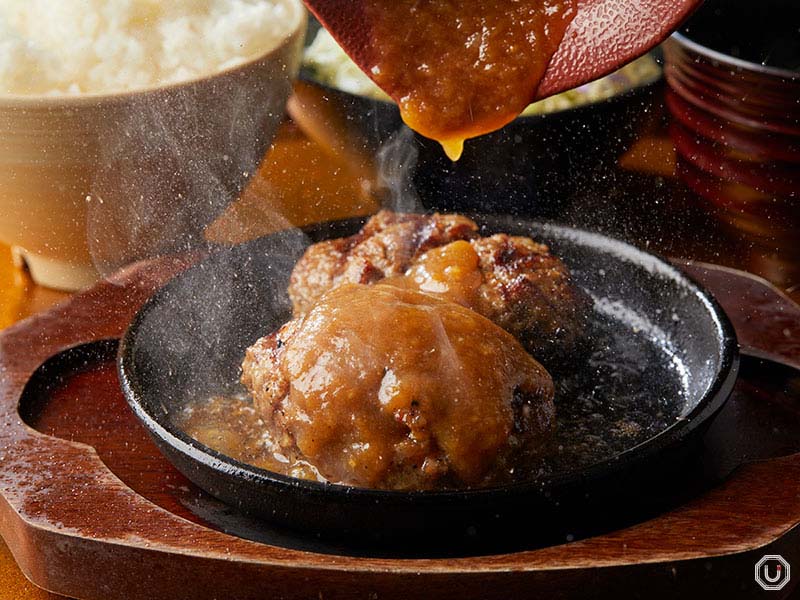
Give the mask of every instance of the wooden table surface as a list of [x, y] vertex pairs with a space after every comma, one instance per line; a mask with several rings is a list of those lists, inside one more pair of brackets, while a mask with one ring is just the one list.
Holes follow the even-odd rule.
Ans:
[[[675, 152], [663, 119], [647, 119], [635, 140], [619, 158], [615, 167], [633, 192], [601, 208], [585, 218], [590, 225], [601, 221], [614, 224], [604, 230], [663, 254], [723, 264], [761, 275], [785, 291], [796, 301], [800, 301], [800, 246], [797, 242], [800, 218], [793, 215], [787, 224], [785, 210], [773, 229], [765, 226], [763, 214], [756, 222], [748, 218], [747, 210], [731, 209], [724, 213], [712, 210], [676, 178]], [[278, 213], [295, 225], [373, 212], [377, 207], [364, 185], [359, 168], [352, 168], [352, 156], [312, 141], [293, 123], [287, 122], [279, 132], [278, 137], [262, 167], [243, 195], [209, 230], [209, 237], [235, 242], [242, 236], [250, 238], [272, 231], [281, 224], [274, 217]], [[65, 300], [69, 294], [36, 286], [24, 271], [13, 265], [9, 248], [0, 245], [0, 329]], [[25, 579], [5, 545], [0, 540], [0, 600], [22, 600], [59, 597], [38, 589]]]

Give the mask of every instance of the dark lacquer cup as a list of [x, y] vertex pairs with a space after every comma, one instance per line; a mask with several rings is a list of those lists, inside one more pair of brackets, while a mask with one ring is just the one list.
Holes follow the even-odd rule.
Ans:
[[717, 209], [748, 229], [775, 234], [796, 234], [800, 223], [800, 93], [800, 4], [794, 0], [768, 0], [758, 3], [711, 0], [705, 4], [685, 26], [664, 44], [665, 76], [668, 82], [667, 105], [673, 118], [670, 130], [678, 157], [679, 175], [694, 191]]

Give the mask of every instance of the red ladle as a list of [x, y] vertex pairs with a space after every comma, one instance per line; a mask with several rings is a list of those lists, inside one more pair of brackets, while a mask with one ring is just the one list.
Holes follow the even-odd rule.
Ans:
[[[701, 4], [702, 0], [577, 0], [577, 12], [549, 65], [532, 101], [552, 95], [604, 76], [650, 50], [665, 39]], [[374, 45], [370, 38], [371, 24], [365, 21], [364, 0], [303, 0], [310, 10], [339, 43], [350, 57], [369, 75], [368, 66], [373, 64]], [[407, 25], [398, 22], [399, 29]]]

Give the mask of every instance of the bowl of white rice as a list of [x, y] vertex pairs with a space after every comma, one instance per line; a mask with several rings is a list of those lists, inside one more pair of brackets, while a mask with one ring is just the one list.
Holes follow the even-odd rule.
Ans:
[[238, 194], [263, 158], [284, 115], [285, 104], [299, 68], [307, 16], [300, 0], [171, 0], [0, 0], [0, 241], [10, 245], [38, 283], [62, 289], [76, 289], [129, 262], [162, 253], [191, 249], [208, 223]]

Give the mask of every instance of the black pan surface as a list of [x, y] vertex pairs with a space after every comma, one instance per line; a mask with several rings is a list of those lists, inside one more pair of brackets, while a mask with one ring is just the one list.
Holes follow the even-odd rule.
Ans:
[[174, 279], [149, 300], [134, 319], [120, 346], [118, 364], [123, 390], [130, 405], [165, 455], [195, 484], [239, 510], [285, 528], [346, 543], [389, 546], [442, 545], [472, 553], [482, 545], [495, 551], [523, 539], [536, 546], [552, 535], [579, 529], [578, 523], [638, 512], [647, 498], [653, 499], [691, 464], [693, 446], [728, 397], [736, 377], [739, 357], [733, 328], [713, 298], [683, 274], [660, 259], [621, 242], [582, 230], [506, 217], [478, 217], [484, 231], [528, 235], [546, 243], [571, 269], [575, 280], [595, 301], [588, 349], [556, 376], [558, 432], [552, 455], [526, 473], [519, 483], [501, 488], [427, 492], [375, 491], [294, 479], [244, 464], [206, 447], [185, 434], [177, 424], [185, 405], [214, 395], [239, 393], [239, 367], [246, 347], [290, 319], [291, 310], [286, 290], [291, 269], [309, 243], [352, 233], [363, 223], [359, 220], [341, 221], [269, 236], [215, 254]]

